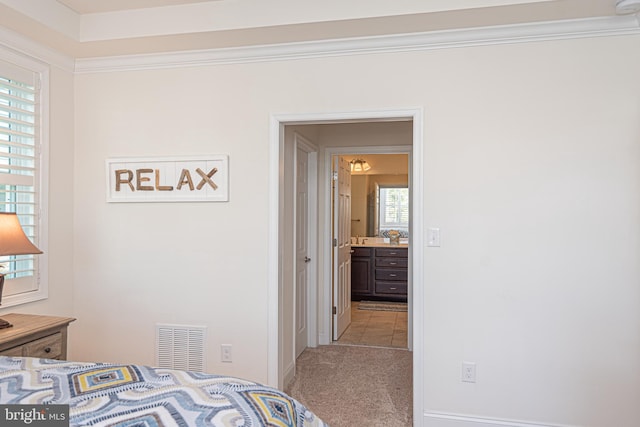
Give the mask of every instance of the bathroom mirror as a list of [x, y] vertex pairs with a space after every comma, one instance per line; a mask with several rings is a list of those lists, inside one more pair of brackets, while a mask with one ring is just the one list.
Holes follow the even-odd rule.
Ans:
[[386, 237], [386, 230], [395, 229], [401, 232], [401, 237], [408, 237], [409, 203], [408, 178], [408, 154], [370, 154], [368, 155], [356, 155], [346, 156], [349, 160], [356, 159], [366, 160], [371, 167], [369, 170], [361, 172], [351, 172], [351, 202], [352, 206], [351, 223], [351, 236]]

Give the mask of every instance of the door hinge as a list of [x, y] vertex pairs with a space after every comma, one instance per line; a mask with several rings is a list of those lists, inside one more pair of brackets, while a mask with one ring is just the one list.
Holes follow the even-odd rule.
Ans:
[[334, 238], [333, 241], [333, 247], [337, 247], [338, 246], [338, 242], [337, 238]]
[[335, 315], [337, 314], [337, 307], [334, 306], [332, 309], [332, 314]]
[[332, 180], [334, 181], [338, 181], [338, 171], [332, 171]]

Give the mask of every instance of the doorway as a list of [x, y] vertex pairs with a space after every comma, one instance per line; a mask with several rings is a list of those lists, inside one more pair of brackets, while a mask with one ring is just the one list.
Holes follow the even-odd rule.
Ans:
[[[292, 308], [284, 306], [283, 289], [284, 277], [289, 274], [284, 247], [288, 244], [283, 231], [287, 225], [283, 220], [287, 207], [283, 194], [285, 187], [284, 177], [286, 168], [285, 127], [316, 126], [351, 123], [356, 124], [402, 122], [410, 122], [412, 159], [410, 170], [414, 194], [412, 209], [412, 243], [409, 256], [411, 266], [411, 281], [414, 285], [410, 291], [413, 309], [409, 314], [412, 327], [409, 333], [412, 344], [413, 355], [414, 421], [420, 419], [422, 401], [423, 367], [422, 287], [414, 284], [423, 284], [422, 262], [415, 262], [422, 258], [422, 221], [423, 217], [422, 186], [422, 110], [396, 110], [353, 113], [275, 115], [271, 117], [270, 164], [269, 188], [271, 205], [269, 223], [269, 276], [268, 329], [269, 341], [268, 364], [268, 382], [280, 388], [284, 387], [286, 359], [294, 359], [293, 346], [286, 344], [294, 338], [285, 333], [284, 312]], [[318, 248], [316, 281], [318, 286], [315, 296], [318, 308], [315, 320], [317, 330], [315, 335], [319, 344], [329, 344], [331, 340], [332, 321], [331, 274], [325, 273], [331, 270], [331, 260], [332, 240], [324, 233], [331, 228], [331, 217], [325, 213], [325, 207], [329, 206], [330, 191], [321, 184], [319, 188], [318, 230], [317, 243]], [[354, 152], [354, 147], [360, 147], [369, 151], [382, 148], [367, 145], [368, 141], [358, 141], [357, 134], [349, 138], [350, 144], [330, 145], [336, 141], [325, 137], [320, 148], [318, 175], [319, 183], [329, 178], [326, 165], [330, 162], [331, 155], [342, 150]]]
[[[411, 320], [407, 314], [411, 305], [411, 266], [408, 262], [409, 247], [411, 183], [409, 173], [411, 154], [411, 145], [390, 145], [386, 146], [348, 147], [327, 148], [327, 155], [331, 155], [334, 164], [338, 158], [350, 163], [365, 162], [366, 170], [353, 170], [349, 173], [351, 197], [349, 215], [339, 215], [335, 207], [338, 203], [336, 197], [331, 198], [334, 204], [333, 227], [335, 241], [337, 230], [349, 229], [346, 249], [351, 253], [349, 270], [351, 276], [348, 307], [351, 315], [348, 322], [334, 317], [334, 330], [333, 341], [337, 343], [411, 348], [410, 330]], [[394, 138], [401, 143], [412, 140], [412, 124], [407, 122], [397, 128], [398, 135]], [[394, 206], [382, 204], [381, 194], [392, 188], [396, 190], [393, 196], [403, 194]], [[334, 290], [333, 297], [334, 307], [347, 306], [341, 299], [342, 295]], [[388, 232], [393, 231], [400, 234], [398, 245], [391, 246]], [[346, 268], [334, 263], [334, 288], [337, 281], [335, 272]], [[335, 327], [336, 320], [342, 320], [343, 324], [338, 334]], [[390, 211], [380, 216], [386, 206]], [[375, 127], [375, 133], [386, 127]], [[338, 236], [338, 247], [343, 242]], [[338, 184], [342, 175], [338, 174]], [[392, 208], [396, 215], [391, 215]], [[380, 140], [385, 141], [388, 135]]]
[[[350, 214], [348, 218], [334, 214], [334, 230], [349, 228], [351, 288], [350, 293], [350, 322], [344, 328], [344, 332], [336, 337], [334, 324], [334, 344], [409, 349], [410, 345], [408, 308], [411, 302], [408, 293], [411, 276], [408, 263], [408, 253], [410, 241], [411, 203], [411, 190], [409, 172], [411, 150], [410, 146], [398, 146], [376, 147], [373, 153], [357, 146], [350, 154], [338, 154], [333, 157], [345, 159], [350, 166]], [[334, 196], [334, 212], [337, 201]]]

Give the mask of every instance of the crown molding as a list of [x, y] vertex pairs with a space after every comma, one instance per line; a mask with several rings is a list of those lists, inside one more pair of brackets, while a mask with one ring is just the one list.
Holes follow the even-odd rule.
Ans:
[[630, 35], [640, 35], [640, 21], [638, 16], [607, 17], [525, 24], [395, 35], [353, 38], [256, 46], [190, 51], [76, 59], [76, 73], [88, 73], [171, 68], [303, 59], [336, 56], [402, 52], [533, 42], [595, 37], [604, 37]]
[[74, 72], [76, 65], [74, 58], [71, 57], [49, 48], [17, 33], [0, 26], [0, 46], [10, 51], [25, 55], [45, 63], [51, 66], [54, 66], [69, 72]]
[[303, 59], [335, 56], [416, 51], [545, 41], [582, 38], [640, 35], [640, 15], [606, 17], [466, 29], [394, 35], [337, 39], [331, 40], [216, 49], [168, 52], [166, 53], [100, 57], [77, 59], [45, 46], [0, 25], [0, 46], [35, 58], [69, 72], [88, 73], [171, 68]]

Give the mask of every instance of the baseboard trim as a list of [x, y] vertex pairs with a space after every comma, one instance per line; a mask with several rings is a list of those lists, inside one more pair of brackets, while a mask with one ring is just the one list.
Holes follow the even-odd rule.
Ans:
[[283, 388], [287, 388], [291, 383], [294, 379], [295, 375], [295, 364], [291, 363], [288, 367], [285, 368], [283, 378]]
[[324, 333], [319, 333], [318, 336], [318, 345], [329, 345], [332, 341], [331, 337], [328, 334]]
[[514, 420], [494, 419], [488, 418], [436, 412], [424, 412], [422, 427], [578, 427], [580, 426], [561, 424], [544, 424]]

